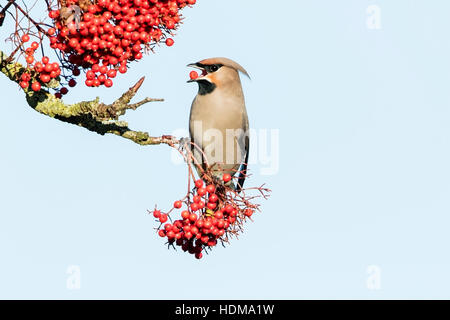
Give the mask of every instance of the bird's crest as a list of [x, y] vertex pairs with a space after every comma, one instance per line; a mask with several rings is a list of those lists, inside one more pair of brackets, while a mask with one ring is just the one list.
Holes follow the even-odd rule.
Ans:
[[250, 78], [249, 74], [248, 73], [241, 65], [234, 61], [230, 59], [222, 57], [217, 57], [215, 58], [211, 58], [200, 61], [200, 63], [206, 65], [221, 64], [225, 66], [229, 67], [241, 72], [249, 78]]

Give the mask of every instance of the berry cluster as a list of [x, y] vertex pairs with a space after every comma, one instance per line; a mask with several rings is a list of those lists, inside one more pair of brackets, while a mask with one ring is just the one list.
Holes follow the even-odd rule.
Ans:
[[[84, 83], [89, 87], [95, 87], [102, 86], [109, 87], [113, 86], [113, 80], [119, 72], [123, 74], [127, 72], [130, 62], [140, 60], [145, 52], [151, 51], [156, 44], [163, 42], [168, 46], [173, 46], [174, 40], [170, 37], [180, 24], [181, 18], [180, 10], [189, 5], [194, 5], [197, 0], [66, 0], [63, 7], [49, 11], [49, 16], [53, 21], [54, 26], [45, 31], [50, 40], [50, 47], [56, 50], [62, 62], [58, 67], [44, 75], [42, 80], [40, 72], [36, 70], [34, 91], [44, 83], [52, 71], [60, 74], [67, 81], [69, 86], [74, 86], [78, 83], [73, 79], [84, 71], [85, 75]], [[27, 54], [26, 59], [29, 68], [34, 59], [33, 56]], [[24, 34], [21, 38], [22, 43], [29, 41], [31, 36]], [[67, 88], [58, 91], [58, 96], [65, 93]], [[25, 86], [25, 80], [21, 85]]]
[[[42, 57], [41, 61], [36, 61], [35, 56], [35, 51], [39, 48], [39, 44], [36, 42], [32, 42], [30, 46], [25, 51], [25, 58], [28, 67], [27, 70], [20, 75], [20, 80], [19, 85], [24, 89], [30, 88], [30, 82], [32, 91], [39, 91], [41, 88], [41, 83], [47, 84], [53, 79], [58, 78], [61, 73], [60, 65], [56, 62], [50, 62], [50, 59], [46, 56]], [[60, 97], [68, 92], [67, 88], [63, 87], [55, 94]], [[21, 39], [23, 44], [30, 40], [30, 36], [28, 34], [24, 34]], [[75, 85], [73, 82], [69, 81], [69, 85]]]
[[[173, 210], [181, 210], [184, 204], [188, 207], [181, 212], [181, 219], [176, 220], [172, 223], [168, 222], [171, 213], [163, 213], [159, 210], [155, 209], [153, 212], [153, 216], [158, 219], [161, 224], [158, 230], [159, 237], [168, 238], [168, 243], [172, 245], [175, 244], [181, 247], [183, 251], [194, 254], [197, 259], [201, 259], [203, 255], [203, 251], [207, 248], [211, 249], [217, 245], [219, 241], [227, 242], [229, 234], [236, 234], [236, 227], [240, 226], [245, 219], [252, 216], [254, 210], [246, 207], [242, 208], [229, 197], [226, 196], [223, 184], [210, 184], [206, 186], [203, 180], [197, 180], [192, 195], [192, 199], [189, 198], [185, 201], [176, 201], [173, 206]], [[225, 183], [231, 181], [231, 175], [225, 173], [222, 178]]]

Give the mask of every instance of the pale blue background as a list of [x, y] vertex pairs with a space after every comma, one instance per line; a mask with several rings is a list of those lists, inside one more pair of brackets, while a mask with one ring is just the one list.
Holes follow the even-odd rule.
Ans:
[[[240, 239], [226, 249], [220, 248], [200, 262], [185, 254], [168, 250], [153, 232], [154, 223], [145, 210], [157, 204], [168, 206], [185, 191], [185, 167], [171, 164], [169, 147], [141, 147], [115, 136], [99, 136], [82, 129], [42, 116], [28, 107], [19, 88], [1, 75], [0, 194], [0, 298], [143, 298], [147, 299], [284, 298], [450, 298], [449, 252], [450, 132], [450, 1], [379, 0], [277, 1], [199, 0], [195, 8], [185, 10], [186, 19], [172, 48], [162, 47], [131, 69], [127, 77], [120, 77], [113, 90], [78, 88], [67, 97], [68, 102], [99, 96], [109, 103], [143, 74], [147, 79], [138, 97], [164, 97], [167, 102], [150, 104], [125, 116], [133, 128], [147, 130], [156, 136], [186, 127], [190, 103], [196, 92], [195, 86], [187, 84], [187, 63], [213, 56], [227, 56], [239, 61], [252, 75], [253, 81], [244, 80], [251, 123], [254, 128], [280, 129], [280, 170], [276, 176], [259, 176], [257, 164], [253, 166], [253, 186], [265, 182], [273, 189], [273, 195]], [[369, 30], [366, 26], [366, 8], [373, 3], [382, 8], [382, 30]], [[81, 290], [66, 289], [66, 270], [69, 265], [81, 266]], [[368, 265], [381, 267], [381, 290], [371, 291], [366, 286]]]

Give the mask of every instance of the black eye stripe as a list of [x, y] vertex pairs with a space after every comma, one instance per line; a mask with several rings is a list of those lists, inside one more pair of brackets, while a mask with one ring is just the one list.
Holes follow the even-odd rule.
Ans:
[[217, 64], [213, 64], [215, 65], [210, 65], [206, 67], [207, 71], [210, 73], [218, 71], [222, 66], [223, 65]]
[[204, 68], [208, 73], [212, 73], [217, 71], [224, 66], [222, 65], [224, 64], [215, 64], [207, 65], [199, 63], [196, 64], [196, 65], [201, 68]]

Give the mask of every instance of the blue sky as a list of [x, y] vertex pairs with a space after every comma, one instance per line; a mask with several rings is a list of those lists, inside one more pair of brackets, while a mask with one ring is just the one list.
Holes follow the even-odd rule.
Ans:
[[[145, 96], [166, 98], [165, 102], [149, 104], [125, 116], [131, 127], [148, 131], [154, 135], [168, 134], [187, 127], [190, 104], [196, 93], [196, 86], [186, 83], [189, 63], [213, 56], [227, 56], [241, 63], [252, 75], [252, 81], [243, 80], [251, 126], [257, 130], [279, 129], [279, 171], [274, 175], [260, 175], [262, 163], [253, 164], [249, 185], [267, 184], [273, 191], [272, 198], [262, 203], [262, 210], [247, 227], [244, 235], [226, 248], [218, 248], [200, 262], [181, 252], [168, 251], [153, 231], [154, 221], [145, 211], [157, 204], [167, 207], [185, 193], [185, 167], [172, 163], [170, 150], [167, 146], [141, 147], [114, 136], [99, 136], [85, 130], [42, 116], [28, 107], [18, 86], [0, 76], [0, 87], [3, 94], [1, 147], [0, 220], [0, 298], [117, 298], [162, 299], [268, 298], [273, 299], [334, 298], [448, 298], [450, 259], [448, 255], [449, 232], [450, 152], [450, 53], [448, 1], [323, 0], [274, 2], [199, 0], [194, 8], [185, 10], [185, 20], [171, 48], [162, 47], [133, 66], [127, 76], [119, 78], [112, 89], [90, 89], [79, 86], [66, 97], [68, 103], [99, 96], [109, 103], [142, 75], [147, 78], [136, 100]], [[368, 29], [366, 8], [375, 4], [381, 11], [381, 29]], [[79, 266], [81, 287], [72, 291], [66, 287], [69, 266]], [[374, 278], [373, 270], [377, 270], [377, 286], [366, 285]], [[8, 49], [9, 45], [1, 43], [0, 48]]]

